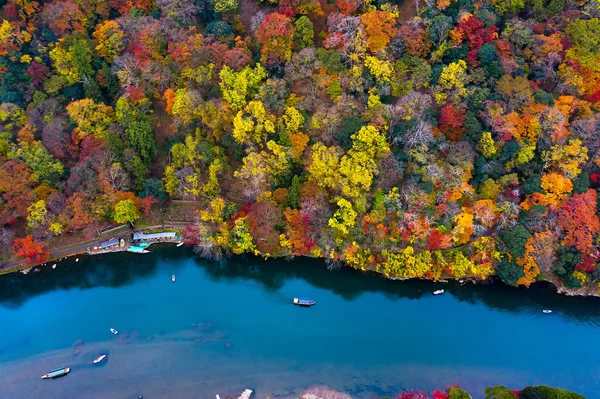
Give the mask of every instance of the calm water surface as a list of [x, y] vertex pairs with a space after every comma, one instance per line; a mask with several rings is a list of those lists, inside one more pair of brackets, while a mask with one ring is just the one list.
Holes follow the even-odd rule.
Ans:
[[[595, 298], [569, 298], [556, 295], [550, 287], [540, 286], [525, 290], [495, 285], [487, 286], [391, 281], [345, 269], [329, 272], [320, 261], [264, 261], [256, 258], [236, 259], [220, 264], [196, 259], [189, 249], [166, 247], [146, 255], [123, 253], [64, 261], [54, 270], [48, 267], [37, 273], [0, 276], [0, 398], [134, 398], [141, 393], [146, 398], [212, 398], [218, 393], [223, 397], [247, 387], [254, 389], [258, 397], [289, 398], [311, 386], [324, 384], [362, 399], [395, 394], [406, 387], [430, 390], [458, 383], [481, 398], [485, 386], [497, 384], [517, 388], [530, 384], [545, 384], [571, 389], [591, 399], [600, 397], [600, 300]], [[38, 378], [51, 368], [70, 365], [71, 375], [49, 382]], [[290, 305], [293, 296], [306, 296], [318, 301], [316, 306], [307, 310]], [[94, 367], [89, 363], [100, 353], [109, 353], [106, 363]], [[445, 287], [447, 294], [433, 297], [432, 290]], [[540, 312], [546, 307], [554, 310], [549, 316]], [[110, 327], [120, 330], [116, 337], [108, 331]]]

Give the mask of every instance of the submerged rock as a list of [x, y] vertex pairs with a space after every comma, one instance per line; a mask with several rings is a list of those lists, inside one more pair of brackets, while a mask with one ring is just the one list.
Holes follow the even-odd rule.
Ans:
[[307, 389], [300, 397], [300, 399], [353, 399], [350, 395], [346, 393], [336, 391], [325, 386], [318, 386]]

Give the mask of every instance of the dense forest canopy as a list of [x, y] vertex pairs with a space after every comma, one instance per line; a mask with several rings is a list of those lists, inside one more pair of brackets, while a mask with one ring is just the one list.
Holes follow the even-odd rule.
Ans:
[[597, 188], [600, 183], [600, 2], [596, 0], [400, 0], [176, 0], [0, 0], [0, 243], [3, 250], [33, 261], [43, 261], [54, 237], [81, 234], [92, 236], [105, 225], [134, 222], [173, 199], [197, 202], [197, 221], [186, 230], [186, 239], [210, 257], [247, 252], [265, 256], [316, 256], [361, 269], [370, 269], [401, 278], [486, 277], [496, 274], [509, 284], [526, 286], [541, 278], [573, 288], [597, 283], [598, 234], [600, 230]]

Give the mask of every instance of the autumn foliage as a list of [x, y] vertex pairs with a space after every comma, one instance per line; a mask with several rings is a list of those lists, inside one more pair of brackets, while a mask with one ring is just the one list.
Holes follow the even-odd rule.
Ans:
[[33, 237], [29, 235], [24, 238], [16, 238], [12, 246], [13, 254], [18, 257], [23, 258], [27, 262], [31, 264], [38, 264], [46, 262], [50, 257], [50, 253], [47, 252], [43, 244], [32, 238]]

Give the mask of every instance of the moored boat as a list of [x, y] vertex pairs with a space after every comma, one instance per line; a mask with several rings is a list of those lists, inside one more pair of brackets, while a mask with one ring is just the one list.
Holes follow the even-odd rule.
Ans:
[[93, 360], [93, 364], [97, 364], [103, 361], [106, 357], [106, 356], [107, 355], [103, 354], [101, 355], [95, 359]]
[[177, 244], [177, 247], [179, 247], [185, 244], [182, 242], [181, 242]]
[[117, 335], [118, 333], [118, 331], [116, 329], [112, 328], [110, 328], [110, 330], [113, 334]]
[[70, 372], [70, 368], [66, 367], [61, 367], [52, 370], [46, 374], [41, 376], [42, 379], [51, 379], [61, 377], [69, 373]]
[[315, 301], [308, 298], [294, 298], [293, 300], [293, 304], [296, 305], [305, 307], [309, 307], [315, 305], [316, 302]]
[[441, 290], [437, 290], [432, 293], [435, 295], [437, 295], [444, 294], [445, 290], [443, 289], [439, 289]]

